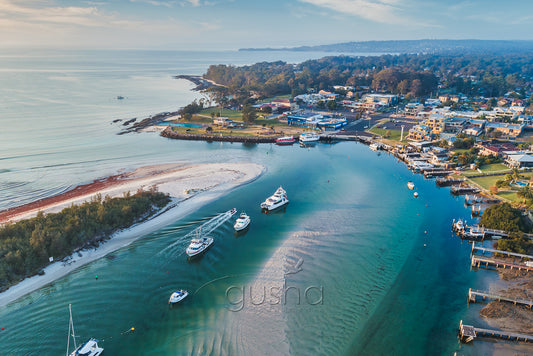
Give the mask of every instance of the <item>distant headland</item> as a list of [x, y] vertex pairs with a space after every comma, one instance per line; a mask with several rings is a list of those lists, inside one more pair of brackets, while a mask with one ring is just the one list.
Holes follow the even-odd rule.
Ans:
[[405, 40], [371, 41], [347, 42], [343, 43], [308, 46], [289, 47], [277, 48], [243, 48], [238, 51], [307, 51], [330, 52], [365, 53], [394, 53], [398, 54], [407, 53], [511, 53], [529, 52], [533, 50], [533, 40], [487, 40], [467, 39], [461, 40], [439, 39], [423, 39], [421, 40]]

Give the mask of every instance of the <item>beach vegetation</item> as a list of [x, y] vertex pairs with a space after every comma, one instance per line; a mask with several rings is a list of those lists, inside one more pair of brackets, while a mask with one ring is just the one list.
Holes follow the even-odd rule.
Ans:
[[0, 228], [0, 291], [6, 290], [11, 285], [25, 278], [41, 272], [44, 267], [50, 263], [50, 257], [57, 261], [69, 256], [74, 252], [86, 248], [96, 246], [101, 242], [107, 239], [115, 232], [128, 227], [152, 215], [168, 204], [170, 197], [152, 189], [148, 191], [138, 191], [134, 194], [126, 194], [119, 198], [102, 197], [98, 195], [88, 202], [78, 205], [73, 205], [57, 213], [44, 214], [40, 211], [36, 217], [5, 225]]
[[507, 232], [529, 232], [530, 230], [525, 218], [523, 216], [521, 210], [512, 207], [510, 203], [503, 203], [495, 205], [488, 208], [484, 211], [480, 221], [480, 225], [492, 229], [503, 230]]

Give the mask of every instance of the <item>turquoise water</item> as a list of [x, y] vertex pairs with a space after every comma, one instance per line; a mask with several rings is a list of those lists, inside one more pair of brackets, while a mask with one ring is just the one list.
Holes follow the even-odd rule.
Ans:
[[[176, 222], [17, 301], [0, 309], [0, 341], [2, 355], [56, 355], [65, 351], [68, 323], [68, 304], [72, 304], [75, 326], [80, 339], [97, 337], [109, 355], [177, 355], [186, 354], [239, 355], [285, 354], [302, 355], [372, 355], [485, 354], [493, 352], [491, 343], [476, 342], [475, 346], [461, 346], [456, 337], [460, 319], [482, 326], [486, 324], [478, 317], [479, 307], [466, 305], [468, 287], [482, 289], [494, 276], [489, 272], [469, 271], [469, 247], [450, 233], [450, 219], [470, 214], [461, 201], [420, 176], [415, 176], [392, 156], [376, 154], [363, 145], [350, 142], [307, 148], [168, 140], [151, 133], [116, 136], [121, 124], [112, 124], [113, 119], [149, 116], [158, 112], [174, 110], [198, 96], [189, 82], [171, 79], [174, 74], [200, 74], [212, 63], [253, 63], [258, 55], [271, 59], [284, 54], [263, 53], [105, 52], [74, 53], [53, 56], [34, 53], [23, 58], [6, 55], [0, 58], [0, 125], [0, 209], [57, 193], [78, 184], [126, 169], [151, 164], [175, 162], [258, 162], [267, 168], [265, 175]], [[213, 232], [215, 244], [200, 260], [188, 261], [184, 252], [188, 242], [185, 235], [221, 212], [234, 208], [248, 212], [253, 221], [246, 233], [236, 236], [229, 221]], [[259, 204], [281, 184], [288, 192], [290, 203], [284, 210], [271, 214], [261, 214]], [[187, 289], [192, 295], [172, 309], [167, 304], [169, 295], [177, 288]], [[420, 195], [416, 200], [406, 186], [408, 179], [414, 182]], [[275, 293], [286, 287], [282, 299]]]
[[200, 124], [194, 124], [182, 123], [166, 122], [162, 122], [157, 125], [173, 126], [178, 127], [198, 128], [202, 127], [202, 125]]

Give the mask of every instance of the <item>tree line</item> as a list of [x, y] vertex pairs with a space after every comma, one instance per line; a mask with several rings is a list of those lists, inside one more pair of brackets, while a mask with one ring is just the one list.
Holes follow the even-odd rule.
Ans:
[[492, 229], [503, 230], [509, 233], [509, 238], [503, 238], [497, 241], [496, 247], [500, 250], [524, 254], [533, 254], [533, 241], [522, 234], [525, 232], [530, 232], [531, 228], [519, 209], [514, 208], [508, 203], [502, 203], [489, 207], [484, 211], [480, 221], [480, 225]]
[[346, 56], [335, 56], [306, 61], [299, 64], [289, 64], [282, 61], [257, 63], [252, 65], [238, 67], [230, 65], [211, 65], [203, 76], [224, 86], [212, 88], [208, 91], [219, 104], [229, 95], [241, 103], [250, 97], [251, 92], [256, 93], [260, 96], [267, 97], [283, 94], [297, 95], [306, 92], [309, 88], [329, 90], [333, 85], [365, 86], [377, 91], [411, 95], [415, 97], [425, 96], [436, 92], [438, 88], [468, 95], [481, 95], [489, 97], [500, 96], [512, 90], [525, 91], [532, 88], [533, 68], [533, 54], [522, 54], [504, 55], [488, 54], [483, 56], [471, 54], [409, 54], [356, 57]]
[[119, 198], [114, 198], [97, 196], [90, 201], [77, 206], [73, 205], [57, 213], [44, 214], [40, 212], [33, 218], [6, 225], [0, 228], [0, 291], [6, 290], [11, 285], [27, 277], [40, 272], [49, 262], [50, 256], [59, 261], [77, 250], [92, 246], [96, 246], [116, 231], [130, 226], [139, 221], [148, 217], [166, 205], [171, 200], [167, 195], [153, 190], [147, 191], [140, 191], [132, 195], [128, 193]]

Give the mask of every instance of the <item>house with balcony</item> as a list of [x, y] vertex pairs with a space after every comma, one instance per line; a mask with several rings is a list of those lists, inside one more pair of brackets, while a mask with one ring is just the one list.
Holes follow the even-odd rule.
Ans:
[[411, 128], [407, 137], [408, 140], [417, 141], [422, 141], [431, 140], [432, 133], [432, 129], [427, 126], [423, 124], [419, 124], [421, 125], [416, 125]]

